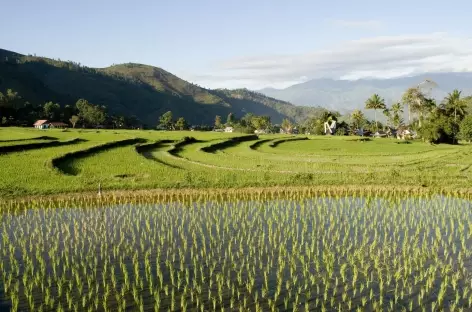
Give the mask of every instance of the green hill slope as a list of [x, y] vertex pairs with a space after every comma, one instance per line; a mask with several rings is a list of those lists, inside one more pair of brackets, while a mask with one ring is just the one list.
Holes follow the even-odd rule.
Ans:
[[288, 102], [269, 97], [260, 93], [244, 89], [236, 89], [232, 90], [224, 89], [219, 89], [210, 91], [222, 98], [234, 108], [243, 112], [251, 112], [257, 115], [269, 115], [273, 121], [279, 121], [285, 118], [296, 121], [301, 122], [310, 117], [319, 115], [326, 110], [320, 107], [296, 106]]
[[33, 56], [27, 56], [0, 49], [0, 92], [10, 88], [18, 92], [25, 99], [34, 105], [42, 104], [47, 101], [55, 101], [62, 105], [73, 104], [80, 98], [84, 98], [93, 103], [107, 106], [109, 113], [129, 116], [134, 115], [150, 126], [155, 126], [160, 115], [169, 110], [176, 116], [183, 116], [190, 124], [212, 124], [216, 115], [225, 116], [231, 112], [238, 118], [249, 112], [260, 115], [269, 115], [276, 124], [284, 118], [299, 121], [320, 108], [297, 107], [289, 103], [270, 98], [245, 90], [209, 90], [183, 80], [162, 69], [146, 65], [132, 63], [116, 65], [101, 69], [85, 67], [71, 61], [63, 61]]

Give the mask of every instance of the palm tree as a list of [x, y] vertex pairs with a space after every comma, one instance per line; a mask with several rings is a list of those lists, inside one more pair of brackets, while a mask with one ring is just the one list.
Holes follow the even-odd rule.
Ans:
[[365, 108], [368, 109], [374, 109], [376, 127], [378, 131], [378, 124], [376, 111], [379, 109], [381, 109], [385, 110], [386, 108], [385, 102], [383, 98], [382, 98], [377, 94], [373, 94], [365, 103]]
[[388, 108], [384, 109], [383, 112], [384, 115], [387, 119], [387, 126], [389, 127], [392, 120], [392, 113], [390, 109]]
[[391, 108], [393, 113], [395, 114], [399, 114], [399, 116], [402, 112], [403, 114], [403, 107], [401, 103], [399, 102], [397, 102], [391, 106], [393, 107]]
[[351, 114], [352, 125], [354, 129], [361, 129], [359, 128], [363, 125], [365, 121], [365, 117], [362, 111], [358, 110], [354, 110]]
[[401, 116], [403, 113], [403, 106], [400, 102], [396, 102], [398, 103], [393, 104], [391, 108], [392, 114], [393, 123], [394, 127], [398, 128], [403, 121]]
[[467, 106], [463, 99], [461, 99], [461, 91], [460, 91], [456, 89], [452, 91], [454, 92], [448, 93], [448, 94], [445, 98], [442, 105], [443, 105], [445, 109], [454, 111], [454, 121], [457, 122], [457, 115], [458, 111], [461, 115], [464, 115], [466, 110]]

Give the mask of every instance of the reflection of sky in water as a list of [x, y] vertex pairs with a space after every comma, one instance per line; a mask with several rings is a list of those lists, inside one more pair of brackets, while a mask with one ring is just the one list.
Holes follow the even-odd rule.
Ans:
[[[327, 269], [314, 263], [332, 257], [335, 264], [334, 270], [347, 261], [346, 257], [362, 250], [367, 260], [378, 254], [386, 261], [391, 261], [406, 248], [416, 247], [424, 252], [439, 238], [448, 244], [452, 258], [462, 254], [466, 271], [471, 267], [470, 254], [467, 250], [471, 249], [472, 204], [466, 200], [437, 197], [429, 199], [413, 198], [404, 200], [372, 199], [344, 197], [339, 199], [333, 198], [317, 198], [300, 201], [289, 200], [253, 201], [243, 201], [220, 203], [213, 202], [184, 205], [177, 202], [161, 205], [121, 205], [98, 208], [31, 209], [13, 214], [2, 214], [0, 226], [2, 238], [0, 242], [5, 272], [11, 270], [10, 252], [14, 248], [14, 256], [20, 265], [20, 276], [25, 271], [25, 259], [30, 259], [37, 269], [37, 257], [42, 257], [45, 261], [44, 275], [58, 274], [68, 278], [72, 278], [71, 265], [84, 266], [100, 275], [105, 262], [118, 266], [122, 261], [132, 272], [132, 259], [136, 256], [141, 264], [139, 274], [145, 274], [144, 262], [148, 257], [154, 275], [158, 267], [162, 271], [166, 284], [170, 279], [169, 264], [178, 271], [183, 258], [185, 269], [194, 277], [202, 269], [211, 277], [224, 267], [225, 259], [230, 259], [235, 268], [246, 265], [249, 260], [256, 275], [256, 287], [262, 287], [262, 274], [258, 267], [270, 263], [274, 267], [268, 279], [275, 284], [275, 273], [280, 261], [292, 261], [291, 254], [304, 254], [311, 259], [308, 264], [311, 274], [319, 273]], [[396, 255], [385, 258], [384, 251], [393, 247]], [[440, 259], [444, 257], [444, 244], [436, 249]], [[426, 257], [425, 265], [429, 265], [434, 258], [432, 254]], [[461, 235], [466, 235], [465, 246], [461, 245]], [[291, 279], [287, 268], [284, 277]], [[52, 258], [57, 259], [55, 271]]]

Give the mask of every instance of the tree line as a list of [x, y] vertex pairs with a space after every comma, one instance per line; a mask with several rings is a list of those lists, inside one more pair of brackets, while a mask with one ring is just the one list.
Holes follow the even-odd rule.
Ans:
[[[431, 97], [419, 85], [406, 90], [402, 96], [401, 100], [387, 107], [384, 99], [378, 94], [374, 94], [366, 100], [364, 109], [374, 110], [374, 120], [369, 120], [361, 110], [354, 110], [351, 114], [343, 116], [337, 112], [326, 111], [320, 111], [298, 124], [287, 118], [283, 120], [281, 124], [273, 125], [269, 116], [259, 116], [249, 113], [238, 119], [233, 113], [229, 113], [223, 121], [223, 116], [215, 116], [214, 125], [191, 126], [198, 130], [222, 129], [226, 127], [233, 127], [235, 132], [252, 133], [256, 130], [262, 130], [269, 133], [279, 132], [280, 128], [287, 133], [308, 133], [318, 135], [324, 134], [324, 122], [337, 121], [336, 134], [341, 135], [356, 134], [358, 129], [362, 129], [372, 132], [381, 130], [405, 128], [415, 131], [426, 141], [433, 143], [456, 143], [460, 140], [472, 141], [472, 96], [463, 97], [461, 90], [453, 90], [439, 103]], [[84, 99], [80, 99], [73, 105], [62, 105], [51, 101], [38, 105], [34, 105], [23, 99], [21, 95], [12, 89], [8, 89], [4, 92], [0, 92], [0, 126], [31, 126], [37, 119], [43, 119], [65, 122], [73, 127], [138, 128], [143, 127], [142, 122], [135, 116], [124, 116], [107, 114], [107, 107], [91, 103]], [[174, 120], [173, 113], [169, 111], [159, 117], [157, 129], [172, 130], [185, 130], [191, 127], [182, 116]], [[382, 112], [385, 122], [381, 123], [378, 119], [378, 111]], [[407, 121], [404, 117], [407, 112]]]
[[[356, 135], [360, 129], [373, 133], [382, 130], [398, 130], [402, 128], [417, 132], [423, 140], [433, 143], [457, 143], [459, 139], [472, 141], [472, 97], [462, 97], [461, 91], [455, 89], [450, 93], [439, 103], [424, 92], [418, 86], [406, 90], [402, 96], [401, 101], [394, 103], [388, 108], [384, 100], [380, 95], [374, 94], [365, 101], [365, 110], [374, 110], [374, 120], [369, 120], [361, 110], [354, 110], [351, 114], [344, 116], [334, 111], [322, 111], [307, 119], [302, 123], [295, 123], [288, 119], [284, 119], [281, 124], [273, 125], [269, 116], [259, 116], [248, 113], [238, 120], [232, 112], [224, 120], [222, 116], [215, 116], [214, 126], [198, 130], [222, 129], [226, 127], [233, 127], [235, 132], [252, 133], [256, 130], [262, 130], [268, 133], [279, 132], [280, 128], [286, 133], [307, 133], [317, 135], [325, 134], [324, 122], [336, 121], [336, 135]], [[184, 118], [173, 119], [172, 112], [168, 111], [160, 117], [158, 128], [169, 130], [185, 130], [189, 127]], [[385, 122], [381, 123], [378, 119], [378, 111], [382, 112]], [[407, 121], [403, 118], [407, 110]]]
[[[233, 127], [237, 132], [248, 133], [252, 133], [256, 130], [264, 130], [268, 132], [271, 130], [272, 124], [269, 116], [257, 116], [251, 113], [248, 113], [238, 120], [233, 113], [228, 113], [225, 122], [220, 115], [215, 115], [215, 120], [213, 125], [192, 126], [192, 129], [203, 130], [222, 130], [226, 127]], [[174, 119], [172, 111], [168, 111], [159, 117], [157, 128], [163, 130], [188, 130], [190, 127], [186, 120], [182, 117]]]
[[[448, 143], [455, 144], [460, 139], [468, 141], [472, 141], [472, 96], [463, 97], [461, 91], [456, 89], [446, 95], [440, 103], [423, 91], [420, 85], [407, 89], [402, 96], [401, 101], [395, 103], [389, 107], [386, 106], [384, 99], [377, 94], [372, 95], [365, 103], [365, 109], [372, 109], [375, 113], [375, 130], [387, 127], [392, 127], [396, 129], [400, 127], [406, 127], [417, 132], [423, 140], [433, 143]], [[368, 122], [360, 110], [356, 110], [350, 116], [352, 121], [358, 127], [362, 127]], [[386, 118], [386, 124], [379, 128], [379, 123], [377, 120], [377, 110], [381, 110]], [[407, 111], [408, 120], [407, 122], [403, 119], [405, 106]], [[428, 83], [435, 84], [431, 81], [425, 81]]]
[[70, 125], [74, 128], [77, 126], [95, 128], [99, 127], [114, 128], [137, 128], [142, 127], [141, 121], [135, 116], [130, 116], [114, 115], [108, 114], [106, 106], [93, 104], [85, 99], [80, 99], [73, 105], [68, 104], [63, 106], [57, 103], [51, 101], [38, 105], [33, 105], [29, 102], [23, 99], [19, 93], [11, 89], [7, 89], [6, 92], [0, 92], [0, 126], [31, 126], [35, 121], [40, 119], [52, 121], [63, 122]]

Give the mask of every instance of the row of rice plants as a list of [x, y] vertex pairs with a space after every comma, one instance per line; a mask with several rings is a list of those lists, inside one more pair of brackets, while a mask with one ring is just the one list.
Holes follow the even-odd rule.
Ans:
[[9, 304], [13, 310], [140, 311], [277, 311], [281, 310], [300, 311], [413, 311], [466, 311], [472, 309], [472, 288], [470, 266], [472, 251], [472, 205], [469, 199], [458, 198], [452, 193], [440, 196], [426, 193], [405, 197], [405, 194], [360, 190], [357, 194], [307, 189], [301, 191], [280, 189], [270, 192], [253, 190], [244, 192], [182, 192], [109, 198], [105, 201], [87, 197], [65, 198], [60, 200], [12, 201], [0, 203], [0, 260], [1, 300]]

